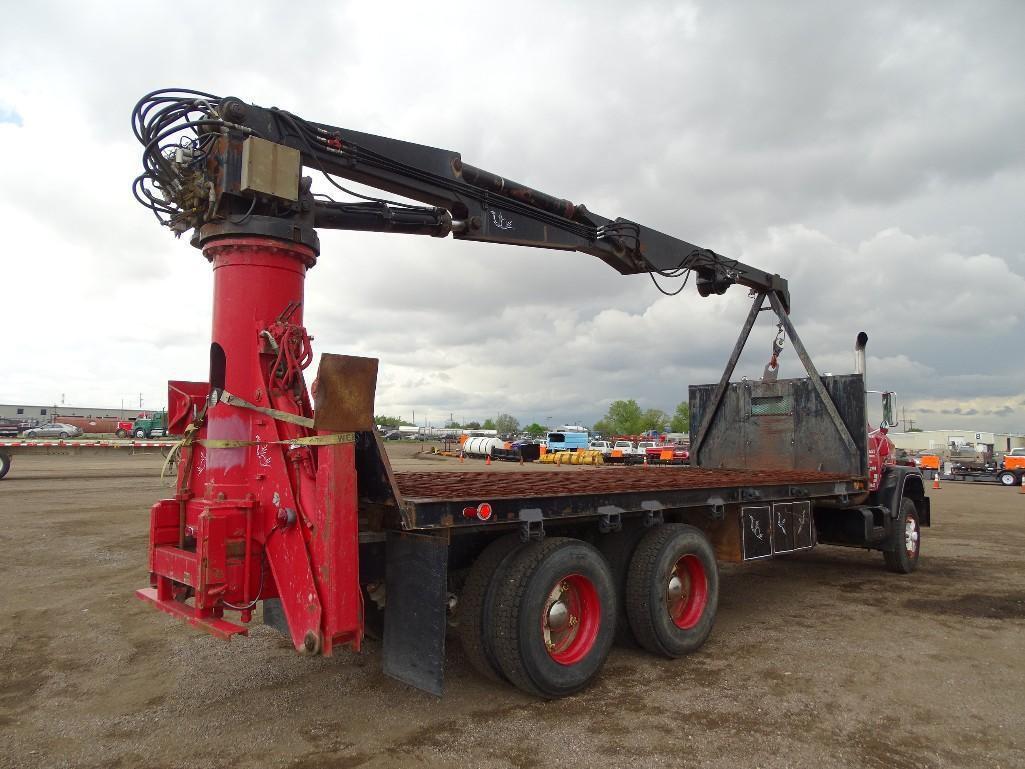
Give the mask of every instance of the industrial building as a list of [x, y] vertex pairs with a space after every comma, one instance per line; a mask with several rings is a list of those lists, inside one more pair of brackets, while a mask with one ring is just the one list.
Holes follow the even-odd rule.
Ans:
[[952, 445], [973, 447], [977, 450], [998, 454], [1008, 452], [1013, 449], [1025, 447], [1025, 434], [999, 433], [957, 429], [907, 432], [888, 432], [889, 436], [897, 448], [915, 452], [945, 449]]

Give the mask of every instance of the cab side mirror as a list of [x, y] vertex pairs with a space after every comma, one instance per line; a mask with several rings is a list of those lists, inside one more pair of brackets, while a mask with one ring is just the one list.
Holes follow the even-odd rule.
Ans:
[[897, 394], [894, 392], [882, 392], [882, 409], [883, 417], [879, 427], [884, 428], [890, 428], [897, 425], [897, 421], [895, 416], [897, 408]]

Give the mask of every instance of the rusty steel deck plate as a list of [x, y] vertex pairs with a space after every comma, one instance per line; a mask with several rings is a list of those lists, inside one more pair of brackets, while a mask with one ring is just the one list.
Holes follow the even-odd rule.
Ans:
[[604, 468], [591, 471], [542, 473], [534, 472], [399, 472], [394, 475], [400, 492], [408, 501], [501, 499], [525, 497], [551, 497], [585, 495], [602, 495], [649, 491], [666, 491], [802, 484], [852, 480], [850, 475], [811, 471], [727, 469], [680, 468]]

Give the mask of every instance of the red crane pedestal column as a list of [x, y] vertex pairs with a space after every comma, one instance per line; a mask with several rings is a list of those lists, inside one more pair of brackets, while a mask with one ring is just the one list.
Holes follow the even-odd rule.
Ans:
[[259, 600], [279, 597], [293, 643], [299, 650], [329, 654], [334, 643], [348, 643], [358, 650], [362, 634], [362, 608], [358, 577], [358, 538], [356, 481], [353, 443], [307, 446], [301, 442], [312, 435], [312, 408], [301, 370], [311, 362], [310, 338], [301, 324], [305, 271], [316, 262], [316, 252], [307, 246], [258, 235], [210, 239], [202, 249], [214, 268], [213, 332], [210, 353], [210, 393], [206, 415], [183, 445], [176, 497], [156, 503], [151, 512], [150, 570], [154, 590], [139, 591], [140, 596], [222, 637], [246, 630], [223, 619], [224, 610], [237, 610], [245, 623]]

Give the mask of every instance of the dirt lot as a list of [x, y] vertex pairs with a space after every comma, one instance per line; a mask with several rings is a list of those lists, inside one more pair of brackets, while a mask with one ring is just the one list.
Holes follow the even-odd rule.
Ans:
[[250, 638], [224, 643], [182, 625], [135, 600], [132, 589], [144, 585], [148, 506], [163, 494], [157, 457], [19, 458], [0, 490], [0, 767], [591, 767], [998, 767], [1025, 766], [1025, 496], [1012, 489], [947, 485], [932, 494], [935, 526], [925, 532], [921, 570], [908, 578], [884, 572], [881, 555], [823, 547], [809, 554], [723, 570], [719, 619], [707, 646], [688, 659], [672, 662], [616, 648], [596, 686], [576, 697], [546, 704], [473, 675], [455, 642], [450, 645], [446, 696], [440, 701], [390, 680], [380, 672], [379, 646], [371, 642], [362, 657], [299, 658], [274, 631], [255, 625]]

